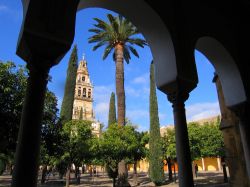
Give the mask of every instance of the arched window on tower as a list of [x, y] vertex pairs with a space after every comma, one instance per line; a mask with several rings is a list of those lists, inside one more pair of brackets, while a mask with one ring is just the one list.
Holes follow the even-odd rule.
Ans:
[[82, 79], [83, 82], [85, 82], [85, 76], [83, 76]]
[[78, 87], [78, 96], [81, 96], [81, 87]]
[[86, 97], [86, 88], [83, 88], [83, 97]]
[[89, 89], [88, 92], [88, 98], [91, 98], [91, 89]]

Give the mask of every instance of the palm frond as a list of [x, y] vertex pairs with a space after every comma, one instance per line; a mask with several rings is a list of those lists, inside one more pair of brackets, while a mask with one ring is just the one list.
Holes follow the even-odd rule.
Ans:
[[97, 18], [94, 18], [95, 21], [97, 21], [97, 24], [94, 24], [94, 26], [105, 31], [109, 28], [107, 27], [110, 27], [108, 23], [104, 22], [104, 21]]
[[129, 50], [138, 58], [139, 58], [139, 55], [135, 48], [131, 46], [128, 46]]
[[110, 23], [114, 29], [115, 32], [118, 32], [118, 28], [119, 26], [117, 21], [115, 17], [112, 16], [114, 15], [108, 14], [107, 16]]
[[106, 44], [108, 42], [106, 41], [102, 41], [100, 42], [91, 49], [94, 51], [100, 47]]
[[88, 42], [90, 43], [99, 42], [103, 40], [103, 39], [107, 37], [105, 35], [108, 33], [102, 32], [101, 33], [94, 35], [88, 38]]
[[133, 45], [137, 45], [143, 48], [145, 44], [146, 45], [147, 45], [146, 41], [144, 39], [136, 38], [130, 38], [126, 41]]
[[124, 48], [123, 52], [124, 58], [127, 64], [129, 64], [129, 62], [131, 58], [129, 51], [127, 47], [128, 46], [124, 46]]
[[97, 34], [103, 31], [99, 29], [90, 29], [87, 31], [92, 32], [97, 33]]
[[114, 49], [112, 45], [109, 45], [105, 48], [103, 56], [103, 60], [105, 60], [109, 54], [110, 54], [113, 49]]

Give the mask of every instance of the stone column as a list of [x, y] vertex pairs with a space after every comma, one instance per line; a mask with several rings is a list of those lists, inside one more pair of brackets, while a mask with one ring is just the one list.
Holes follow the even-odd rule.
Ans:
[[29, 74], [25, 98], [22, 113], [19, 132], [18, 137], [18, 141], [15, 158], [15, 163], [12, 181], [12, 187], [33, 187], [37, 186], [38, 163], [39, 157], [40, 145], [41, 123], [44, 105], [45, 94], [48, 78], [49, 68], [37, 68], [32, 64], [28, 64]]
[[188, 135], [186, 118], [185, 109], [185, 105], [184, 103], [190, 95], [187, 93], [178, 93], [168, 94], [168, 99], [172, 104], [174, 116], [175, 131], [176, 143], [177, 158], [178, 168], [179, 186], [182, 187], [194, 187], [193, 178], [191, 160]]

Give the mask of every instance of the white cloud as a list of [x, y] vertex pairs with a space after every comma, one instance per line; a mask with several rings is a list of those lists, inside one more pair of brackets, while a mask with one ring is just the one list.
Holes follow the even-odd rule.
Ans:
[[145, 118], [149, 118], [149, 111], [145, 110], [143, 110], [137, 109], [139, 110], [127, 110], [126, 112], [126, 116], [133, 121], [138, 119]]
[[202, 119], [211, 117], [220, 114], [219, 104], [218, 102], [214, 102], [210, 103], [208, 102], [204, 102], [206, 103], [197, 103], [186, 107], [187, 122], [188, 121], [194, 121]]
[[126, 96], [127, 94], [134, 97], [138, 97], [141, 96], [141, 89], [134, 89], [133, 87], [129, 86], [125, 86], [125, 92]]
[[111, 94], [114, 90], [114, 86], [113, 85], [109, 85], [105, 86], [101, 85], [102, 86], [95, 86], [94, 89], [94, 101], [97, 103], [101, 102], [105, 102], [109, 101]]
[[108, 113], [109, 105], [109, 103], [105, 102], [100, 102], [102, 103], [98, 103], [95, 107], [95, 112], [99, 114]]
[[159, 113], [159, 120], [161, 121], [165, 121], [167, 117], [167, 114], [161, 113]]
[[107, 102], [103, 102], [96, 104], [95, 109], [94, 108], [96, 120], [99, 120], [100, 122], [105, 124], [106, 125], [107, 125], [108, 119], [109, 103]]
[[132, 83], [137, 84], [148, 84], [149, 80], [149, 73], [146, 73], [142, 75], [137, 77], [132, 80]]
[[94, 89], [94, 110], [97, 121], [98, 120], [106, 125], [108, 120], [109, 102], [111, 94], [114, 90], [114, 86], [113, 85], [109, 85], [103, 86], [105, 85], [101, 85], [99, 86], [95, 86]]
[[22, 13], [22, 9], [18, 9], [18, 10], [12, 7], [9, 7], [3, 4], [0, 4], [0, 14], [3, 14], [7, 16], [9, 20], [10, 18], [12, 21], [16, 21], [22, 19], [23, 14]]

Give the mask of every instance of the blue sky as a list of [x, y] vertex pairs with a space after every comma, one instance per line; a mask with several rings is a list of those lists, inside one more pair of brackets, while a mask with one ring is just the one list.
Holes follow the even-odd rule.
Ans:
[[[97, 119], [106, 125], [107, 121], [109, 100], [111, 92], [115, 92], [115, 65], [112, 59], [108, 58], [102, 62], [102, 55], [103, 49], [101, 48], [94, 52], [92, 50], [93, 45], [88, 44], [87, 40], [91, 33], [88, 32], [88, 29], [93, 27], [94, 17], [106, 19], [107, 10], [101, 9], [86, 9], [77, 13], [76, 30], [74, 44], [78, 45], [78, 55], [80, 60], [85, 53], [91, 80], [94, 84], [94, 108]], [[125, 81], [126, 103], [126, 112], [127, 116], [134, 124], [138, 125], [139, 130], [149, 130], [149, 68], [152, 58], [149, 46], [143, 49], [137, 48], [141, 58], [132, 58], [131, 62], [128, 66], [125, 62]], [[215, 86], [212, 81], [214, 69], [210, 62], [200, 53], [196, 50], [195, 56], [199, 78], [199, 83], [196, 89], [191, 92], [189, 99], [186, 104], [187, 117], [188, 121], [196, 120], [212, 116], [219, 114], [219, 108]], [[24, 61], [18, 57], [15, 53], [17, 41], [22, 19], [22, 6], [20, 0], [16, 1], [2, 0], [0, 2], [0, 61], [6, 61], [8, 60], [13, 61], [17, 64], [25, 65]], [[60, 108], [63, 96], [64, 86], [66, 75], [67, 64], [71, 49], [59, 64], [51, 69], [50, 74], [53, 80], [48, 85], [49, 89], [55, 93], [58, 98], [58, 107]], [[162, 126], [173, 124], [173, 117], [171, 104], [167, 100], [166, 95], [157, 90], [160, 124]]]

